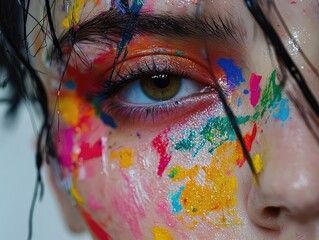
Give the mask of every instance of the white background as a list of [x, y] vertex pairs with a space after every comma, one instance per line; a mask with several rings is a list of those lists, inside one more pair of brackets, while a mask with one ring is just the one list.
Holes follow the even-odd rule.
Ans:
[[[17, 121], [12, 123], [11, 127], [6, 125], [3, 117], [5, 107], [0, 103], [0, 240], [14, 240], [27, 239], [29, 210], [34, 188], [36, 174], [35, 170], [34, 157], [35, 133], [31, 125], [29, 114], [25, 107], [21, 105], [21, 110], [18, 115]], [[92, 238], [87, 233], [79, 235], [75, 235], [69, 232], [63, 221], [54, 196], [47, 181], [46, 182], [45, 194], [42, 202], [37, 203], [34, 216], [33, 240], [87, 240]], [[45, 171], [42, 172], [45, 176]]]

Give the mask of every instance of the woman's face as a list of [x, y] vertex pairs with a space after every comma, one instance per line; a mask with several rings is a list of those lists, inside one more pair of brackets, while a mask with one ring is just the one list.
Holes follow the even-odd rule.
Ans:
[[[288, 94], [302, 96], [294, 91], [293, 79], [289, 75], [285, 89], [280, 88], [280, 80], [283, 76], [272, 50], [267, 43], [261, 30], [252, 18], [243, 1], [233, 0], [148, 0], [115, 1], [110, 1], [76, 0], [63, 6], [63, 2], [57, 1], [54, 20], [57, 27], [57, 37], [67, 36], [69, 40], [61, 42], [65, 62], [50, 70], [53, 77], [50, 99], [55, 120], [54, 137], [57, 150], [58, 178], [97, 239], [318, 239], [319, 187], [318, 161], [319, 151], [317, 143]], [[275, 1], [290, 32], [290, 37], [273, 10], [268, 10], [266, 1], [262, 1], [264, 11], [269, 18], [292, 58], [314, 91], [318, 90], [315, 76], [301, 55], [301, 49], [316, 67], [319, 63], [317, 43], [319, 35], [317, 24], [319, 19], [317, 1]], [[226, 101], [232, 109], [258, 176], [258, 183], [252, 174], [238, 139], [218, 94], [218, 85], [223, 92]]]

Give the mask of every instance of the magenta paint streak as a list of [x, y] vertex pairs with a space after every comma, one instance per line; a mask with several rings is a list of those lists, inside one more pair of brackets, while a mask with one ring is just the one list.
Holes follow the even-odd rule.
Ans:
[[122, 175], [127, 185], [128, 191], [118, 191], [116, 195], [114, 196], [113, 201], [113, 205], [115, 209], [120, 215], [123, 220], [128, 223], [132, 232], [134, 236], [134, 239], [141, 240], [143, 239], [143, 235], [140, 228], [139, 223], [141, 220], [141, 218], [145, 218], [145, 212], [143, 206], [137, 203], [138, 197], [136, 193], [136, 189], [133, 186], [135, 185], [131, 183], [129, 176], [122, 172]]
[[85, 142], [82, 142], [80, 147], [81, 149], [80, 156], [79, 154], [79, 159], [84, 161], [87, 160], [99, 157], [103, 156], [102, 155], [102, 145], [101, 140], [97, 140], [92, 147], [89, 143]]
[[257, 104], [260, 98], [261, 94], [261, 90], [260, 85], [259, 87], [262, 77], [262, 76], [257, 75], [254, 73], [251, 74], [249, 85], [250, 83], [250, 94], [251, 92], [250, 98], [250, 102], [253, 107], [255, 107]]
[[66, 129], [61, 129], [59, 134], [61, 135], [59, 136], [60, 142], [58, 143], [59, 159], [59, 163], [64, 167], [71, 167], [74, 165], [72, 159], [71, 154], [73, 150], [73, 143], [74, 145], [73, 138], [75, 132], [73, 128], [70, 128]]
[[169, 140], [167, 136], [167, 132], [166, 131], [162, 134], [160, 134], [153, 139], [152, 143], [151, 143], [153, 148], [155, 148], [160, 157], [160, 159], [157, 174], [161, 177], [163, 173], [171, 159], [171, 155], [169, 154], [167, 149], [168, 147]]

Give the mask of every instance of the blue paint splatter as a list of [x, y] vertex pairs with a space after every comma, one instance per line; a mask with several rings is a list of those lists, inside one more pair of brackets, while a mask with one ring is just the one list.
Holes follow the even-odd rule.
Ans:
[[104, 124], [109, 126], [115, 129], [116, 127], [117, 129], [117, 125], [112, 117], [104, 112], [101, 112], [100, 117]]
[[237, 67], [234, 63], [234, 60], [230, 59], [219, 59], [218, 58], [217, 63], [224, 71], [226, 75], [228, 85], [230, 86], [231, 90], [233, 90], [243, 82], [245, 82], [245, 80], [242, 75], [242, 68]]
[[249, 94], [249, 90], [246, 89], [242, 92], [246, 95]]
[[242, 103], [242, 99], [240, 98], [239, 97], [237, 103], [238, 107], [240, 107]]
[[181, 186], [179, 190], [175, 193], [171, 195], [172, 207], [172, 211], [173, 213], [177, 213], [181, 211], [182, 211], [182, 206], [180, 202], [180, 197], [184, 188], [186, 187], [182, 186]]
[[73, 81], [69, 80], [67, 80], [64, 84], [67, 89], [74, 90], [76, 89], [76, 85]]
[[283, 99], [280, 101], [279, 108], [278, 112], [273, 114], [273, 118], [277, 120], [279, 120], [279, 119], [283, 122], [287, 120], [289, 115], [290, 110], [289, 105], [289, 100], [287, 99]]

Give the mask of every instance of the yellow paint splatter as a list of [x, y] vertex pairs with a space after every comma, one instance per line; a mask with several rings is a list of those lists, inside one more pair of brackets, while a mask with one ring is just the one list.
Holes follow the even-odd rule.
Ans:
[[260, 154], [256, 154], [252, 161], [253, 163], [254, 169], [255, 167], [256, 174], [259, 174], [263, 169], [263, 161]]
[[82, 197], [77, 190], [77, 180], [79, 172], [79, 170], [77, 167], [74, 171], [72, 181], [72, 185], [73, 185], [70, 190], [70, 192], [76, 203], [80, 205], [84, 205], [85, 203], [84, 199]]
[[174, 240], [174, 239], [171, 234], [167, 229], [160, 227], [156, 226], [154, 227], [153, 228], [153, 232], [154, 240]]
[[131, 148], [125, 148], [121, 150], [116, 152], [112, 152], [110, 156], [110, 160], [112, 160], [119, 159], [119, 163], [122, 168], [127, 168], [131, 167], [134, 163], [133, 156], [133, 152]]
[[[213, 224], [218, 225], [240, 224], [241, 222], [234, 208], [237, 204], [236, 197], [236, 193], [238, 189], [237, 181], [234, 172], [237, 161], [244, 157], [238, 142], [227, 142], [217, 148], [211, 163], [207, 166], [201, 167], [197, 165], [192, 168], [187, 170], [180, 166], [174, 166], [174, 177], [170, 180], [175, 181], [186, 181], [185, 185], [180, 197], [180, 201], [185, 213], [191, 216], [205, 216], [212, 212], [218, 213]], [[197, 177], [200, 171], [205, 174], [205, 182], [198, 182]]]
[[71, 5], [68, 14], [68, 16], [64, 19], [62, 24], [65, 29], [68, 29], [74, 26], [78, 23], [80, 19], [80, 15], [82, 10], [84, 6], [87, 1], [88, 0], [75, 0], [72, 6]]
[[80, 106], [81, 102], [80, 101], [76, 95], [71, 93], [66, 96], [64, 96], [59, 98], [59, 102], [58, 109], [60, 113], [62, 118], [63, 118], [64, 122], [72, 126], [76, 126], [78, 124], [80, 116]]

